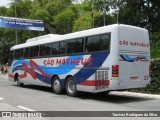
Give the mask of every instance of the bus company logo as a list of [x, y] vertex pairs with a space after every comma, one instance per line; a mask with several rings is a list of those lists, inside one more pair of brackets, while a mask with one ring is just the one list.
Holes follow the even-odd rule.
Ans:
[[91, 57], [85, 59], [83, 58], [78, 58], [70, 59], [70, 58], [56, 59], [57, 60], [51, 59], [49, 58], [44, 60], [43, 62], [44, 66], [51, 65], [51, 66], [55, 65], [59, 65], [57, 66], [62, 65], [86, 65], [86, 63], [89, 67], [90, 65], [91, 67], [93, 58]]
[[122, 61], [133, 62], [135, 63], [139, 61], [146, 62], [150, 60], [146, 60], [148, 59], [144, 56], [131, 57], [127, 55], [120, 55], [121, 59], [118, 60]]
[[119, 41], [119, 45], [131, 46], [134, 47], [134, 46], [137, 47], [149, 48], [149, 44], [145, 43], [141, 42], [143, 43], [139, 42], [133, 42], [126, 40], [121, 40], [123, 41]]

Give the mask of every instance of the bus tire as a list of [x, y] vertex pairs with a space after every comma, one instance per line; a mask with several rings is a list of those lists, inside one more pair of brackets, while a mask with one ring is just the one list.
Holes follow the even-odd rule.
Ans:
[[62, 92], [62, 87], [60, 82], [60, 78], [57, 76], [53, 78], [52, 84], [52, 88], [53, 92], [57, 94], [61, 94]]
[[73, 77], [68, 77], [66, 83], [66, 91], [68, 95], [73, 97], [77, 95], [78, 91], [77, 92], [76, 82], [75, 82]]
[[21, 83], [19, 77], [17, 77], [17, 85], [21, 87], [25, 86], [24, 85], [24, 83]]

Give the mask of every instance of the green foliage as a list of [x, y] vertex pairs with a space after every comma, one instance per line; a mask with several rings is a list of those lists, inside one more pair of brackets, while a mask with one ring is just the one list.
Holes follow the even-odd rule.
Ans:
[[0, 16], [2, 16], [6, 15], [7, 11], [7, 8], [3, 7], [0, 7]]
[[78, 31], [84, 30], [92, 28], [92, 21], [91, 12], [87, 12], [82, 15], [76, 20], [75, 21], [73, 28], [73, 32]]
[[151, 58], [160, 58], [160, 47], [159, 49], [160, 45], [160, 32], [152, 32], [150, 33], [150, 37], [151, 51]]
[[158, 48], [151, 48], [151, 58], [160, 58], [160, 49]]
[[153, 59], [151, 62], [151, 68], [152, 72], [151, 77], [151, 86], [149, 87], [149, 91], [152, 93], [159, 93], [160, 95], [160, 73], [159, 75], [160, 67], [160, 58], [156, 58], [158, 59]]
[[53, 22], [54, 27], [55, 25], [56, 31], [57, 32], [61, 34], [70, 33], [72, 30], [73, 22], [75, 18], [75, 14], [71, 9], [67, 9], [65, 10], [59, 14], [54, 17]]
[[160, 22], [158, 22], [160, 19], [160, 5], [158, 0], [119, 0], [119, 4], [118, 5], [120, 9], [119, 14], [119, 19], [120, 23], [133, 25], [143, 27], [141, 28], [146, 28], [151, 32], [156, 32], [160, 30]]
[[[114, 0], [110, 1], [106, 0], [85, 0], [78, 4], [81, 1], [77, 0], [16, 0], [16, 5], [17, 17], [21, 18], [36, 19], [40, 19], [44, 20], [45, 30], [44, 32], [34, 31], [18, 30], [18, 44], [23, 43], [28, 39], [34, 37], [50, 33], [50, 30], [47, 28], [52, 28], [53, 32], [57, 34], [64, 34], [77, 31], [93, 28], [93, 18], [94, 20], [94, 27], [104, 26], [104, 15], [105, 17], [105, 25], [113, 24], [116, 23], [117, 15], [116, 13], [111, 15], [105, 14], [104, 10], [105, 11], [109, 11], [110, 7], [119, 8], [119, 23], [123, 24], [127, 24], [137, 26], [148, 29], [150, 34], [151, 48], [151, 57], [153, 58], [160, 57], [160, 27], [160, 5], [158, 0], [119, 0], [118, 3]], [[6, 44], [11, 44], [15, 43], [15, 29], [8, 29], [0, 28], [0, 41], [5, 41]], [[15, 17], [15, 2], [12, 2], [8, 8], [0, 7], [0, 16], [4, 16]], [[94, 12], [92, 17], [92, 11]]]

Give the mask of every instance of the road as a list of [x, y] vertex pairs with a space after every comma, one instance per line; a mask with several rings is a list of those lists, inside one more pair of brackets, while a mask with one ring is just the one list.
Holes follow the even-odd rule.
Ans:
[[[70, 97], [65, 94], [65, 93], [61, 95], [57, 95], [52, 92], [51, 88], [36, 86], [27, 85], [23, 87], [19, 87], [14, 83], [8, 81], [7, 76], [3, 75], [0, 75], [0, 109], [2, 112], [1, 103], [6, 104], [16, 110], [21, 111], [160, 111], [160, 96], [138, 94], [134, 94], [126, 92], [112, 92], [108, 95], [101, 95], [86, 93], [82, 93], [77, 97]], [[141, 118], [147, 120], [156, 119], [160, 119], [157, 117], [148, 118]], [[103, 117], [99, 118], [95, 117], [96, 118], [90, 118], [91, 119], [105, 119], [103, 120], [109, 119]], [[109, 118], [114, 120], [117, 119], [121, 119], [118, 117], [111, 117]], [[46, 118], [44, 119], [51, 120], [56, 118]], [[86, 119], [84, 116], [83, 118], [78, 118], [81, 120]], [[60, 117], [55, 120], [59, 119], [65, 119]], [[122, 118], [124, 119], [124, 120], [129, 118], [126, 117]], [[131, 117], [130, 120], [131, 120], [136, 118]], [[74, 118], [67, 118], [71, 120], [73, 119], [74, 120]], [[89, 120], [89, 118], [88, 117], [87, 120]]]

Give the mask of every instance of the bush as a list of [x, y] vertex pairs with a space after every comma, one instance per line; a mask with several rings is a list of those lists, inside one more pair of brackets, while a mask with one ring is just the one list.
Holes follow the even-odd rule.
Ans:
[[156, 58], [156, 59], [151, 60], [151, 83], [149, 87], [138, 89], [134, 89], [130, 91], [137, 92], [147, 93], [156, 94], [160, 94], [160, 58]]
[[150, 93], [156, 93], [160, 94], [160, 58], [155, 58], [157, 59], [153, 59], [151, 62], [151, 71], [152, 69], [151, 78], [151, 86], [149, 88]]

